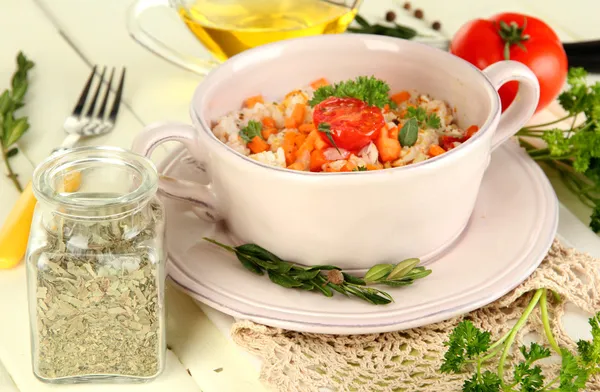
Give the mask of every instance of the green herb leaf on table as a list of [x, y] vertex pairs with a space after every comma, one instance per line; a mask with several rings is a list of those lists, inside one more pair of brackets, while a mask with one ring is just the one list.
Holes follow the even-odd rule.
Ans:
[[413, 117], [406, 121], [400, 131], [398, 135], [398, 139], [402, 146], [406, 146], [408, 147], [413, 146], [416, 142], [418, 138], [418, 132], [419, 128], [418, 126], [417, 119]]
[[[305, 267], [283, 260], [267, 250], [255, 244], [246, 244], [235, 247], [230, 246], [209, 238], [204, 237], [205, 240], [229, 252], [234, 253], [245, 268], [256, 274], [262, 275], [266, 272], [272, 282], [286, 288], [296, 288], [311, 291], [318, 291], [328, 297], [333, 296], [333, 290], [346, 296], [354, 296], [375, 305], [387, 304], [394, 301], [391, 295], [374, 287], [367, 287], [367, 284], [386, 284], [396, 287], [410, 285], [416, 280], [429, 275], [432, 271], [418, 265], [418, 259], [409, 259], [397, 264], [385, 264], [377, 265], [370, 269], [364, 280], [344, 272], [338, 267], [331, 265], [320, 265], [309, 267]], [[393, 280], [386, 280], [387, 275], [393, 270], [397, 271]], [[382, 266], [385, 271], [381, 272]]]
[[[592, 341], [578, 341], [578, 355], [571, 353], [568, 349], [559, 347], [553, 335], [548, 316], [547, 299], [549, 292], [546, 288], [537, 289], [517, 322], [505, 335], [493, 343], [490, 333], [476, 328], [471, 321], [465, 320], [459, 323], [451, 333], [445, 345], [447, 349], [440, 370], [445, 373], [467, 374], [463, 387], [463, 392], [478, 391], [511, 392], [527, 392], [558, 391], [571, 392], [584, 391], [589, 377], [600, 372], [600, 312], [589, 320], [592, 330]], [[556, 377], [547, 380], [540, 366], [534, 363], [551, 356], [551, 350], [538, 343], [531, 343], [529, 347], [521, 346], [519, 349], [523, 359], [513, 364], [512, 380], [506, 380], [504, 370], [509, 352], [519, 331], [521, 330], [536, 307], [539, 307], [544, 331], [548, 342], [555, 352], [560, 355], [562, 362], [560, 372]], [[496, 373], [483, 368], [497, 368]], [[497, 365], [491, 362], [497, 360]]]
[[378, 35], [388, 36], [405, 39], [412, 39], [418, 35], [417, 31], [409, 27], [395, 23], [391, 23], [387, 26], [382, 24], [376, 24], [372, 25], [363, 17], [357, 14], [355, 17], [355, 21], [359, 24], [359, 27], [349, 27], [346, 31], [353, 33], [371, 34]]
[[[517, 133], [520, 143], [534, 160], [558, 172], [566, 185], [583, 203], [593, 209], [590, 226], [595, 232], [600, 232], [600, 81], [590, 86], [586, 82], [587, 74], [583, 68], [570, 68], [567, 79], [568, 87], [558, 98], [560, 105], [569, 113], [565, 117], [548, 123], [524, 127]], [[569, 119], [571, 123], [570, 129], [544, 128]], [[530, 140], [539, 139], [547, 145], [543, 147], [535, 146]], [[584, 119], [579, 123], [575, 123], [578, 116]]]
[[259, 122], [250, 119], [247, 126], [241, 129], [239, 134], [243, 141], [247, 143], [251, 142], [256, 136], [263, 138], [261, 133], [262, 129], [262, 124]]
[[363, 101], [370, 106], [375, 106], [381, 108], [393, 101], [389, 98], [390, 87], [385, 81], [378, 79], [373, 76], [368, 77], [364, 76], [359, 76], [353, 80], [349, 80], [333, 84], [320, 87], [314, 92], [313, 98], [309, 101], [309, 105], [313, 107], [331, 96], [342, 98], [355, 98]]
[[23, 100], [28, 89], [28, 71], [34, 67], [34, 63], [27, 59], [23, 53], [19, 52], [16, 59], [17, 69], [13, 75], [11, 81], [11, 89], [4, 90], [0, 96], [0, 148], [5, 165], [7, 169], [7, 175], [11, 180], [17, 189], [21, 192], [22, 188], [17, 175], [13, 170], [9, 159], [17, 154], [18, 150], [14, 145], [29, 128], [28, 117], [15, 117], [15, 112], [24, 106]]

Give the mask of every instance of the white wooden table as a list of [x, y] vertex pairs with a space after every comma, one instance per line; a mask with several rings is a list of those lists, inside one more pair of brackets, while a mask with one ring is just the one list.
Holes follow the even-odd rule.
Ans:
[[[134, 136], [148, 123], [165, 119], [187, 121], [189, 99], [201, 77], [180, 69], [152, 55], [129, 38], [125, 25], [125, 13], [130, 2], [121, 0], [86, 1], [76, 0], [0, 0], [0, 88], [8, 85], [17, 52], [22, 49], [35, 63], [26, 108], [32, 126], [19, 145], [22, 151], [13, 161], [23, 183], [30, 179], [33, 169], [63, 137], [62, 122], [70, 111], [93, 64], [127, 67], [128, 71], [125, 93], [125, 106], [121, 110], [116, 129], [110, 134], [86, 143], [129, 147]], [[30, 353], [24, 265], [0, 273], [0, 392], [89, 391], [163, 391], [167, 389], [179, 392], [203, 391], [207, 392], [252, 391], [265, 390], [258, 381], [258, 361], [238, 348], [227, 338], [232, 319], [196, 303], [172, 287], [167, 291], [169, 349], [166, 372], [151, 384], [103, 386], [85, 385], [60, 387], [43, 384], [36, 380], [30, 370]], [[441, 20], [444, 34], [449, 36], [465, 21], [503, 11], [521, 11], [540, 17], [552, 25], [564, 41], [596, 38], [597, 24], [593, 17], [600, 9], [596, 0], [579, 0], [572, 2], [553, 0], [506, 0], [499, 2], [488, 0], [456, 0], [442, 11], [437, 0], [413, 0], [413, 7], [423, 8], [428, 21]], [[557, 184], [558, 197], [569, 209], [561, 207], [559, 233], [576, 247], [600, 256], [600, 241], [581, 221], [587, 221], [588, 211], [572, 196]], [[177, 20], [176, 16], [165, 13], [156, 16], [156, 25], [162, 37], [199, 55], [205, 52]], [[0, 223], [4, 220], [18, 194], [8, 179], [0, 175]], [[360, 13], [375, 18], [381, 17], [394, 3], [390, 0], [365, 0]], [[396, 8], [400, 21], [421, 28], [421, 24]], [[158, 160], [167, 150], [161, 149], [153, 157]], [[540, 120], [551, 115], [542, 112]]]

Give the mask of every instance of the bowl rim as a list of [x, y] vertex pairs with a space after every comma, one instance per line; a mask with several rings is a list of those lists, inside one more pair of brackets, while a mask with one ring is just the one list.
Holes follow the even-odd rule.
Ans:
[[[497, 91], [492, 83], [479, 68], [459, 57], [437, 48], [418, 42], [391, 37], [368, 34], [331, 34], [296, 38], [274, 42], [250, 49], [233, 56], [211, 71], [200, 83], [195, 90], [189, 108], [191, 118], [197, 133], [201, 133], [198, 128], [202, 129], [209, 142], [218, 145], [219, 152], [232, 154], [243, 161], [259, 167], [284, 174], [315, 177], [348, 176], [372, 176], [420, 170], [424, 168], [431, 169], [440, 165], [450, 157], [455, 157], [469, 150], [481, 140], [484, 134], [489, 132], [491, 126], [500, 115], [500, 101]], [[201, 116], [197, 108], [198, 104], [207, 103], [207, 95], [217, 84], [215, 76], [227, 76], [230, 72], [229, 68], [241, 63], [254, 56], [263, 56], [270, 52], [276, 52], [285, 47], [300, 45], [309, 41], [353, 42], [358, 40], [362, 41], [373, 40], [390, 42], [396, 45], [419, 48], [444, 57], [444, 61], [449, 61], [462, 67], [474, 77], [480, 78], [483, 83], [481, 84], [491, 99], [491, 110], [477, 133], [466, 142], [444, 154], [420, 162], [398, 167], [380, 170], [349, 172], [316, 172], [292, 170], [266, 164], [253, 159], [236, 151], [218, 139], [207, 122]], [[232, 75], [221, 79], [230, 80]], [[318, 50], [313, 47], [312, 51]], [[365, 50], [369, 50], [365, 45]]]

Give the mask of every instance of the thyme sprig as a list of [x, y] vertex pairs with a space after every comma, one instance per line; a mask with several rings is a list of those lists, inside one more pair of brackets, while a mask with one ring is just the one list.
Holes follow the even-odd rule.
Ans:
[[224, 249], [234, 254], [243, 266], [250, 271], [258, 275], [262, 275], [266, 272], [272, 282], [286, 288], [295, 288], [310, 291], [318, 291], [327, 297], [333, 297], [333, 290], [348, 297], [353, 296], [376, 305], [383, 305], [393, 302], [392, 296], [386, 292], [373, 287], [368, 287], [367, 284], [382, 284], [394, 287], [398, 287], [411, 285], [415, 280], [424, 278], [430, 274], [431, 270], [418, 265], [420, 260], [416, 258], [407, 259], [397, 264], [378, 264], [370, 268], [363, 279], [342, 271], [341, 268], [331, 265], [321, 265], [309, 267], [304, 267], [281, 259], [276, 255], [257, 245], [250, 243], [234, 247], [219, 242], [213, 239], [204, 237], [203, 239]]

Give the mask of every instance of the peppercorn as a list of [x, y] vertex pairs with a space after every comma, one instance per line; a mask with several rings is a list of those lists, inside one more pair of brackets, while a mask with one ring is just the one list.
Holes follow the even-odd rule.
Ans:
[[388, 11], [385, 16], [386, 21], [391, 22], [393, 22], [396, 18], [396, 14], [392, 11]]
[[342, 273], [338, 270], [334, 269], [335, 270], [331, 270], [327, 271], [327, 281], [333, 284], [340, 285], [344, 282], [344, 277]]
[[433, 21], [432, 28], [435, 30], [440, 30], [441, 28], [441, 23], [439, 21], [435, 21], [434, 23]]
[[424, 15], [424, 12], [420, 9], [418, 9], [414, 11], [414, 16], [418, 19], [422, 19]]
[[411, 9], [411, 5], [410, 2], [405, 2], [403, 6], [403, 7], [405, 10], [409, 10]]

